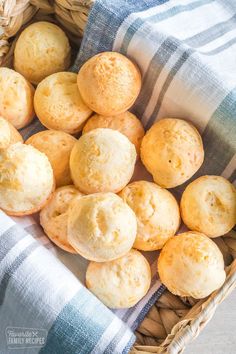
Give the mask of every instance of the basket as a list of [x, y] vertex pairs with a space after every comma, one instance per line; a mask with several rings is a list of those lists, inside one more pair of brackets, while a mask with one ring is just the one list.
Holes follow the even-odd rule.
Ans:
[[[199, 301], [191, 298], [182, 298], [174, 295], [166, 290], [150, 311], [137, 330], [136, 333], [137, 340], [131, 351], [134, 354], [162, 353], [177, 354], [182, 352], [188, 343], [196, 337], [212, 317], [217, 307], [230, 293], [236, 286], [236, 231], [232, 230], [226, 237], [222, 237], [215, 239], [215, 241], [223, 253], [227, 274], [226, 280], [222, 287], [207, 298]], [[21, 30], [28, 24], [35, 21], [44, 20], [58, 23], [66, 32], [75, 48], [80, 44], [78, 38], [82, 38], [88, 15], [94, 0], [4, 0], [0, 2], [0, 66], [12, 66], [12, 61], [15, 41]]]

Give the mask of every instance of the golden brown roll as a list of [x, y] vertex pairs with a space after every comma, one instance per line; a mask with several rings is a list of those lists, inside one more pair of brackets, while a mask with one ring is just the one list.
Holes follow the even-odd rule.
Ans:
[[47, 156], [30, 145], [26, 145], [18, 142], [17, 144], [11, 145], [6, 149], [0, 151], [0, 208], [10, 215], [20, 216], [23, 215], [28, 215], [39, 211], [48, 201], [51, 196], [54, 189], [54, 178], [52, 168]]
[[83, 135], [76, 143], [72, 150], [70, 158], [70, 166], [72, 179], [77, 188], [86, 194], [100, 192], [118, 192], [127, 185], [131, 178], [133, 173], [136, 159], [136, 153], [134, 145], [128, 140], [128, 138], [119, 132], [108, 128], [97, 128]]
[[201, 137], [197, 130], [194, 126], [183, 120], [174, 118], [167, 118], [158, 121], [151, 127], [144, 137], [141, 144], [141, 158], [143, 163], [147, 169], [152, 175], [155, 182], [161, 186], [167, 188], [172, 188], [182, 184], [195, 174], [202, 164], [204, 159], [204, 151]]
[[46, 154], [52, 166], [56, 182], [56, 186], [58, 187], [71, 184], [72, 180], [70, 174], [69, 162], [70, 156], [71, 151], [77, 140], [77, 139], [70, 135], [66, 133], [61, 131], [51, 130], [46, 130], [35, 134], [30, 137], [25, 143], [33, 146], [42, 152]]
[[137, 218], [137, 226], [138, 224], [136, 240], [133, 247], [145, 251], [151, 251], [161, 249], [170, 237], [174, 236], [180, 225], [180, 217], [179, 208], [176, 200], [170, 192], [153, 183], [146, 181], [136, 181], [126, 186], [120, 193], [121, 198], [132, 208]]
[[149, 264], [144, 256], [139, 252], [132, 249], [128, 253], [121, 257], [110, 262], [98, 263], [94, 262], [90, 262], [86, 274], [86, 285], [91, 292], [95, 295], [107, 306], [111, 308], [130, 308], [139, 302], [146, 294], [150, 286], [151, 280], [151, 273]]
[[189, 229], [201, 232], [210, 237], [217, 237], [225, 234], [231, 230], [236, 223], [236, 191], [234, 186], [224, 178], [220, 176], [202, 176], [189, 184], [182, 195], [181, 204], [181, 214], [184, 222]]
[[0, 115], [0, 149], [4, 149], [8, 147], [10, 145], [12, 145], [18, 142], [23, 142], [23, 139], [20, 133], [15, 128], [12, 124], [2, 117]]
[[144, 135], [144, 129], [140, 120], [133, 114], [128, 111], [115, 116], [103, 116], [96, 114], [89, 118], [85, 125], [83, 129], [83, 134], [97, 128], [108, 128], [116, 130], [125, 135], [130, 141], [130, 142], [134, 144], [136, 149], [136, 152], [139, 156], [141, 141]]
[[40, 223], [44, 230], [46, 234], [50, 239], [53, 242], [59, 247], [64, 250], [71, 253], [76, 253], [75, 249], [69, 244], [68, 239], [67, 230], [68, 214], [68, 210], [71, 203], [75, 197], [78, 197], [84, 195], [78, 191], [72, 184], [67, 186], [61, 187], [55, 190], [50, 201], [46, 205], [40, 212]]
[[14, 52], [14, 68], [33, 84], [37, 84], [46, 77], [56, 72], [67, 70], [70, 64], [70, 57], [71, 51], [68, 39], [64, 32], [56, 25], [52, 23], [41, 21], [42, 22], [37, 22], [30, 25], [24, 29], [17, 40]]
[[90, 108], [97, 113], [104, 116], [110, 116], [119, 114], [128, 110], [132, 106], [140, 91], [141, 87], [141, 75], [136, 65], [122, 54], [115, 52], [103, 52], [92, 57], [82, 66], [78, 74], [78, 86], [83, 99]]
[[203, 234], [195, 232], [187, 232], [178, 235], [170, 239], [165, 245], [160, 254], [158, 261], [158, 270], [161, 281], [173, 294], [180, 296], [191, 296], [197, 299], [203, 298], [209, 295], [215, 290], [221, 287], [225, 280], [226, 275], [225, 274], [223, 257], [218, 247], [213, 241]]
[[127, 253], [131, 248], [135, 240], [137, 228], [137, 223], [135, 215], [131, 208], [119, 197], [113, 193], [96, 193], [74, 199], [68, 213], [68, 240], [71, 245], [80, 255], [89, 260], [100, 262], [110, 261], [118, 258]]
[[60, 72], [51, 75], [44, 79], [38, 86], [35, 93], [34, 102], [36, 114], [43, 125], [50, 129], [61, 130], [67, 133], [74, 134], [82, 130], [83, 124], [92, 113], [92, 112], [83, 101], [80, 94], [76, 83], [77, 77], [76, 73], [64, 72]]
[[19, 129], [24, 127], [29, 124], [32, 120], [34, 116], [33, 98], [34, 94], [34, 89], [31, 85], [22, 75], [11, 69], [4, 67], [0, 67], [0, 115], [9, 121], [15, 128]]

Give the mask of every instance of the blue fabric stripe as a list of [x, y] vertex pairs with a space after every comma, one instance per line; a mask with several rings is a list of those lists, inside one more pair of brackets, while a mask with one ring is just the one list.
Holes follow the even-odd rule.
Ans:
[[26, 231], [15, 224], [3, 233], [0, 238], [0, 262], [2, 262], [2, 261], [14, 246], [21, 240], [25, 237], [27, 236], [27, 235]]
[[81, 65], [93, 55], [99, 52], [112, 50], [114, 40], [118, 30], [125, 18], [132, 13], [142, 11], [159, 5], [168, 1], [169, 0], [151, 0], [147, 1], [143, 0], [136, 1], [136, 0], [119, 1], [101, 0], [97, 0], [90, 12], [87, 24], [79, 53], [72, 68], [72, 71], [77, 72]]
[[154, 122], [157, 116], [164, 98], [165, 94], [174, 78], [177, 73], [187, 60], [193, 52], [193, 50], [189, 49], [185, 51], [184, 51], [180, 58], [178, 60], [172, 68], [169, 73], [162, 87], [162, 89], [160, 93], [155, 107], [152, 114], [149, 119], [146, 128], [149, 129], [150, 127]]
[[11, 278], [15, 272], [19, 267], [25, 260], [34, 250], [40, 246], [37, 242], [34, 242], [31, 244], [26, 248], [25, 248], [23, 252], [19, 254], [19, 255], [14, 261], [6, 270], [1, 282], [0, 283], [0, 305], [2, 305], [4, 301], [4, 299], [8, 284]]
[[163, 68], [170, 58], [175, 52], [179, 45], [179, 43], [172, 37], [168, 37], [161, 45], [158, 49], [150, 62], [149, 66], [145, 75], [142, 82], [142, 89], [139, 96], [137, 101], [132, 109], [133, 113], [138, 116], [142, 117], [152, 93], [154, 87], [161, 73]]
[[226, 50], [235, 44], [236, 44], [236, 38], [234, 38], [232, 39], [226, 43], [210, 51], [206, 52], [201, 52], [202, 56], [203, 55], [211, 56], [216, 55], [224, 51], [225, 50]]
[[195, 35], [184, 40], [183, 43], [190, 45], [195, 48], [203, 46], [208, 43], [211, 42], [227, 33], [235, 29], [236, 19], [236, 14], [226, 21], [224, 21], [213, 26]]
[[[223, 171], [230, 161], [236, 152], [236, 87], [225, 98], [216, 110], [212, 116], [202, 136], [204, 146], [205, 150], [205, 159], [203, 164], [200, 170], [196, 175], [212, 174], [221, 175]], [[221, 156], [225, 157], [222, 160]]]
[[[86, 289], [83, 286], [78, 293], [73, 298], [62, 310], [56, 319], [48, 334], [46, 345], [40, 350], [40, 354], [86, 354], [90, 353], [98, 342], [100, 338], [113, 319], [113, 313], [109, 310]], [[130, 331], [130, 345], [131, 347], [135, 339], [135, 338]], [[123, 331], [127, 330], [127, 327], [124, 323]]]
[[145, 306], [135, 320], [131, 327], [133, 329], [131, 330], [136, 330], [140, 324], [144, 319], [151, 308], [163, 294], [165, 292], [166, 288], [164, 285], [161, 285], [155, 293], [154, 293]]
[[163, 12], [153, 15], [149, 16], [146, 20], [143, 20], [139, 18], [134, 21], [130, 26], [127, 31], [125, 35], [120, 49], [123, 54], [127, 54], [127, 51], [130, 43], [132, 39], [135, 34], [141, 27], [146, 21], [149, 22], [154, 22], [158, 23], [167, 19], [175, 16], [183, 12], [189, 12], [197, 8], [205, 5], [215, 1], [216, 0], [199, 0], [192, 3], [185, 5], [179, 5], [171, 8]]

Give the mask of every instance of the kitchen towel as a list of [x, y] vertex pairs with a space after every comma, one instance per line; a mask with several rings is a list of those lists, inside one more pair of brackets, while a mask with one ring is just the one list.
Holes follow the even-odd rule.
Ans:
[[[205, 160], [201, 168], [194, 177], [204, 174], [222, 175], [235, 184], [236, 178], [236, 50], [236, 4], [234, 0], [115, 0], [97, 0], [91, 10], [80, 50], [72, 69], [76, 73], [85, 60], [99, 52], [110, 50], [119, 51], [134, 60], [141, 69], [143, 86], [139, 97], [132, 110], [140, 119], [147, 130], [156, 120], [165, 117], [180, 117], [192, 122], [201, 132], [205, 149]], [[38, 223], [37, 217], [11, 218], [0, 212], [0, 354], [11, 353], [17, 345], [25, 348], [24, 353], [66, 354], [89, 353], [101, 354], [106, 353], [127, 353], [135, 340], [133, 333], [151, 306], [163, 292], [164, 288], [156, 277], [154, 262], [152, 286], [146, 297], [131, 310], [110, 311], [82, 286], [87, 262], [79, 256], [67, 254], [54, 246], [44, 235]], [[25, 138], [44, 128], [36, 120], [29, 126], [21, 131]], [[145, 171], [139, 166], [137, 175], [140, 179]], [[38, 346], [30, 344], [34, 336], [40, 342]], [[23, 338], [22, 344], [14, 344], [14, 338]], [[186, 185], [174, 190], [177, 195]]]

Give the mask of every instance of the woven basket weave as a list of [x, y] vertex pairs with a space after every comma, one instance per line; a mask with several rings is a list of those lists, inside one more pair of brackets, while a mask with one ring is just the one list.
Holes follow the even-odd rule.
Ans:
[[[217, 307], [230, 293], [236, 286], [236, 243], [236, 232], [232, 230], [228, 236], [215, 239], [215, 241], [223, 253], [227, 272], [227, 278], [223, 286], [212, 294], [209, 298], [198, 301], [191, 298], [181, 298], [174, 295], [166, 290], [165, 292], [152, 308], [136, 332], [137, 340], [131, 351], [132, 354], [164, 353], [173, 354], [181, 353], [189, 342], [196, 337], [212, 317]], [[45, 20], [58, 23], [66, 32], [72, 42], [78, 46], [78, 38], [82, 38], [90, 9], [94, 0], [0, 0], [0, 66], [12, 66], [12, 61], [15, 41], [20, 32], [25, 26], [34, 21]]]

